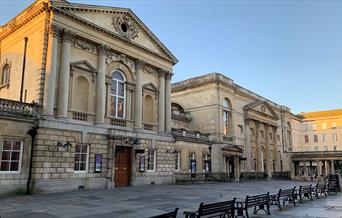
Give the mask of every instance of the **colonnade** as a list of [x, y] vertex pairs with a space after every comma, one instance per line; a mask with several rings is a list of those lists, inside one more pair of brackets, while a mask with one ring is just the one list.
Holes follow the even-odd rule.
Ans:
[[[69, 89], [70, 73], [70, 65], [72, 42], [75, 36], [72, 32], [61, 28], [55, 25], [51, 25], [49, 29], [48, 47], [44, 94], [43, 107], [43, 114], [47, 117], [54, 117], [54, 107], [56, 101], [57, 109], [56, 117], [60, 119], [66, 119], [68, 116]], [[159, 77], [158, 112], [158, 132], [171, 132], [171, 81], [172, 73], [162, 69], [160, 69], [158, 73]], [[105, 123], [106, 109], [106, 51], [110, 49], [106, 46], [101, 44], [97, 45], [98, 67], [96, 86], [95, 124], [101, 124]], [[134, 129], [143, 129], [143, 121], [142, 117], [143, 109], [143, 74], [145, 62], [138, 59], [134, 62], [135, 66], [135, 74], [136, 76], [134, 93]], [[61, 58], [58, 64], [58, 42], [61, 41]], [[57, 65], [61, 66], [58, 74], [57, 70]]]

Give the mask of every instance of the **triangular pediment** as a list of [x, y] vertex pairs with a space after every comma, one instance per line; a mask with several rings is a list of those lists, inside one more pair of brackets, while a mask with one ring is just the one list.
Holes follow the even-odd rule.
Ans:
[[104, 29], [113, 33], [125, 40], [129, 41], [129, 43], [133, 43], [142, 47], [157, 54], [162, 57], [167, 59], [174, 63], [179, 62], [176, 58], [156, 36], [152, 32], [130, 9], [124, 8], [120, 8], [103, 6], [80, 4], [64, 2], [54, 2], [54, 6], [61, 10], [66, 12], [70, 15], [72, 15], [88, 22], [100, 28]]
[[253, 112], [260, 115], [272, 118], [272, 119], [277, 120], [279, 119], [279, 117], [272, 107], [266, 102], [268, 101], [256, 101], [244, 106], [244, 110], [247, 112]]
[[79, 61], [70, 63], [71, 68], [73, 69], [77, 69], [82, 70], [93, 73], [97, 73], [98, 72], [96, 68], [90, 64], [87, 60], [81, 60], [83, 61]]
[[158, 88], [151, 82], [149, 83], [147, 83], [143, 85], [143, 89], [149, 90], [154, 92], [158, 92]]
[[228, 144], [230, 145], [227, 145], [223, 147], [222, 148], [223, 151], [237, 152], [242, 153], [243, 151], [242, 146], [237, 145], [233, 144]]

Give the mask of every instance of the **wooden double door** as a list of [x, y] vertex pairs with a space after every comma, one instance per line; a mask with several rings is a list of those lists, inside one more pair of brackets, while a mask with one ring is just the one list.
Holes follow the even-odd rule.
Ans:
[[121, 146], [117, 146], [115, 152], [115, 160], [114, 179], [115, 185], [116, 187], [129, 186], [131, 181], [131, 167], [132, 157], [131, 159], [132, 153], [131, 155], [132, 149], [129, 147]]

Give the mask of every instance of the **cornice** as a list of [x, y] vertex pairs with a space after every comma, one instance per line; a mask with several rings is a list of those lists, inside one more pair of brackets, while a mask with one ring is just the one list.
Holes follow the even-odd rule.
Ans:
[[34, 3], [3, 26], [2, 25], [2, 30], [0, 33], [0, 40], [4, 39], [22, 27], [26, 24], [45, 11], [49, 11], [48, 3], [46, 2], [41, 2], [38, 4]]
[[57, 13], [62, 14], [73, 19], [74, 20], [82, 24], [92, 28], [96, 30], [106, 34], [119, 40], [136, 48], [144, 52], [154, 56], [167, 62], [172, 64], [173, 65], [177, 63], [176, 61], [166, 58], [151, 50], [140, 45], [139, 44], [125, 38], [113, 32], [101, 27], [86, 20], [80, 17], [61, 9], [52, 6], [52, 10]]

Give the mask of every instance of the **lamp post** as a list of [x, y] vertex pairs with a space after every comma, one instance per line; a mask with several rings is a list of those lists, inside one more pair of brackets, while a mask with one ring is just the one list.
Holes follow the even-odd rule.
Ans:
[[210, 144], [208, 148], [209, 150], [209, 162], [210, 160], [209, 165], [209, 172], [212, 173], [212, 147]]

